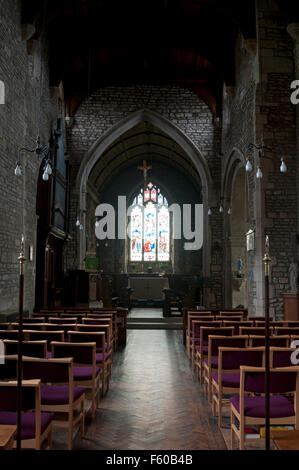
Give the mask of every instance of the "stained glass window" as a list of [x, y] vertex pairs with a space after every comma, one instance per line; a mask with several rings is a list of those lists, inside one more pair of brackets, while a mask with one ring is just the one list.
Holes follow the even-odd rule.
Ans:
[[169, 261], [170, 257], [170, 219], [167, 200], [161, 192], [160, 189], [150, 182], [144, 190], [140, 190], [140, 193], [134, 197], [132, 206], [130, 230], [130, 261]]

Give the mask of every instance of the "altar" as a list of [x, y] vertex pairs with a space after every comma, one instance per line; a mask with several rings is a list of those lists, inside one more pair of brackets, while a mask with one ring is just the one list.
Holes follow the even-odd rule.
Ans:
[[142, 275], [137, 276], [129, 276], [129, 282], [128, 287], [134, 290], [131, 296], [132, 301], [137, 300], [155, 301], [157, 300], [162, 301], [164, 297], [163, 292], [163, 288], [169, 288], [169, 282], [167, 277], [152, 276]]

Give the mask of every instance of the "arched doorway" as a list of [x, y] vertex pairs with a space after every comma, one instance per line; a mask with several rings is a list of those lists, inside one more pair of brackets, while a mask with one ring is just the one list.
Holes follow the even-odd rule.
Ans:
[[245, 168], [243, 166], [238, 169], [233, 182], [231, 205], [231, 249], [232, 295], [232, 307], [234, 308], [242, 305], [247, 309], [248, 303], [248, 278], [247, 259], [246, 236], [248, 229], [248, 188]]

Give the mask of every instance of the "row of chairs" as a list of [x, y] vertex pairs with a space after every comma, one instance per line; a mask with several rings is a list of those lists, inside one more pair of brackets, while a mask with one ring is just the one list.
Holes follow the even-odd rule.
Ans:
[[[218, 413], [218, 425], [222, 426], [223, 409], [228, 403], [230, 407], [231, 429], [231, 448], [235, 449], [235, 438], [239, 443], [239, 448], [244, 450], [246, 441], [245, 426], [254, 425], [265, 425], [265, 401], [264, 397], [265, 371], [265, 329], [233, 325], [224, 327], [222, 321], [209, 327], [207, 322], [200, 322], [198, 329], [191, 339], [195, 353], [195, 360], [196, 374], [200, 380], [211, 404], [213, 416]], [[271, 425], [282, 424], [299, 426], [299, 412], [298, 408], [299, 392], [299, 367], [293, 365], [299, 363], [299, 358], [295, 347], [299, 345], [299, 336], [296, 327], [287, 330], [288, 335], [282, 335], [287, 331], [282, 327], [276, 327], [271, 330], [276, 336], [270, 336], [270, 361]], [[255, 335], [247, 334], [255, 331]]]
[[[23, 353], [23, 372], [24, 390], [22, 394], [31, 392], [34, 397], [36, 406], [27, 409], [34, 409], [36, 413], [24, 412], [24, 426], [22, 426], [22, 445], [39, 449], [46, 438], [50, 449], [52, 445], [52, 429], [53, 419], [58, 414], [67, 413], [68, 439], [68, 448], [72, 449], [73, 434], [75, 425], [80, 424], [82, 437], [84, 433], [85, 405], [85, 398], [88, 391], [91, 397], [91, 413], [93, 418], [100, 399], [109, 389], [113, 351], [113, 336], [111, 336], [110, 324], [107, 331], [99, 331], [102, 325], [93, 325], [91, 331], [63, 330], [50, 331], [40, 330], [24, 330]], [[5, 363], [0, 369], [0, 379], [6, 381], [0, 383], [0, 408], [0, 424], [10, 424], [16, 421], [16, 401], [11, 397], [15, 397], [15, 388], [16, 382], [9, 382], [10, 392], [6, 380], [14, 380], [17, 376], [17, 360], [18, 340], [7, 338], [3, 340]], [[1, 330], [5, 334], [19, 333], [15, 330]], [[28, 381], [35, 381], [30, 388]], [[40, 423], [37, 428], [33, 424]], [[27, 406], [25, 399], [24, 411]], [[53, 325], [57, 328], [62, 325]], [[46, 429], [44, 423], [48, 423]]]

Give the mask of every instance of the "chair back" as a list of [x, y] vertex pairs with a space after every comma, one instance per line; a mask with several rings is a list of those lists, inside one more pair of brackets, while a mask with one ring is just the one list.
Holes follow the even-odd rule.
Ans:
[[195, 338], [200, 338], [200, 333], [201, 327], [207, 327], [220, 328], [222, 322], [220, 321], [217, 322], [217, 321], [208, 322], [200, 320], [193, 320], [191, 326], [192, 326], [191, 335]]
[[[254, 326], [255, 326], [257, 321], [264, 321], [266, 320], [265, 316], [249, 316], [248, 319], [249, 320], [254, 322]], [[269, 321], [273, 321], [273, 317], [269, 317]]]
[[[287, 335], [283, 335], [279, 336], [270, 336], [269, 338], [269, 342], [270, 346], [277, 347], [286, 347], [289, 345], [290, 337]], [[265, 336], [255, 335], [250, 335], [249, 338], [249, 346], [254, 347], [265, 346]]]
[[[25, 381], [24, 379], [22, 382], [22, 399], [21, 401], [22, 411], [31, 410], [35, 410], [40, 408], [40, 380], [36, 379], [36, 380]], [[6, 411], [8, 412], [13, 411], [15, 412], [17, 408], [18, 394], [17, 381], [11, 382], [0, 382], [0, 411]], [[39, 398], [39, 404], [37, 402]]]
[[4, 322], [0, 323], [0, 329], [3, 330], [10, 330], [11, 328], [11, 323], [9, 322]]
[[209, 357], [216, 356], [218, 356], [218, 352], [220, 347], [239, 348], [246, 348], [247, 344], [248, 338], [247, 336], [225, 336], [213, 335], [209, 335], [208, 340], [209, 341], [208, 346], [208, 353]]
[[111, 324], [112, 326], [112, 318], [106, 317], [102, 317], [104, 318], [83, 318], [82, 321], [82, 325], [91, 325], [95, 326], [100, 325]]
[[202, 347], [205, 343], [208, 344], [209, 338], [210, 335], [217, 336], [232, 336], [233, 334], [234, 328], [232, 327], [217, 327], [219, 328], [202, 326], [200, 329], [200, 346]]
[[69, 331], [67, 334], [68, 340], [69, 342], [74, 343], [78, 342], [79, 343], [86, 343], [95, 342], [97, 348], [103, 348], [104, 351], [105, 349], [105, 333], [103, 332], [91, 332], [83, 331], [85, 332], [79, 331]]
[[292, 353], [297, 350], [294, 348], [287, 348], [271, 347], [270, 350], [270, 365], [272, 368], [285, 367], [289, 367], [294, 365], [296, 365], [292, 363]]
[[[22, 324], [23, 330], [29, 329], [31, 330], [44, 331], [46, 328], [46, 323], [42, 322], [43, 323], [29, 323], [23, 322], [23, 326]], [[19, 323], [13, 323], [12, 322], [11, 327], [13, 330], [18, 330], [19, 328]]]
[[51, 345], [52, 358], [61, 358], [72, 357], [74, 363], [79, 364], [91, 364], [95, 361], [96, 347], [96, 342], [85, 343], [79, 342], [74, 343], [68, 342], [52, 342]]
[[[23, 355], [31, 357], [46, 358], [47, 354], [47, 343], [46, 339], [41, 341], [23, 341], [22, 346], [23, 351]], [[4, 340], [5, 350], [5, 355], [18, 355], [18, 341], [14, 340]]]
[[290, 335], [288, 336], [295, 335], [299, 335], [299, 327], [279, 327], [275, 328], [275, 335]]
[[34, 358], [24, 357], [23, 360], [23, 379], [28, 380], [40, 378], [41, 383], [53, 383], [51, 384], [60, 383], [67, 383], [73, 378], [72, 374], [73, 358], [53, 359], [38, 359]]
[[261, 366], [264, 364], [264, 360], [265, 348], [236, 348], [220, 347], [218, 355], [219, 358], [218, 363], [220, 368], [228, 370], [239, 370], [242, 365], [247, 366]]
[[75, 317], [64, 318], [50, 317], [48, 320], [50, 324], [52, 324], [72, 325], [77, 323], [77, 318]]
[[[38, 324], [43, 323], [45, 322], [45, 318], [44, 316], [41, 316], [37, 317], [23, 318], [23, 324], [28, 324], [33, 323], [33, 324], [37, 323]], [[13, 322], [18, 324], [19, 322], [18, 318]]]
[[64, 331], [62, 330], [50, 331], [32, 331], [28, 330], [24, 332], [29, 341], [35, 341], [46, 340], [47, 342], [47, 348], [49, 352], [50, 350], [50, 345], [51, 341], [64, 341]]
[[64, 323], [60, 324], [56, 324], [52, 323], [54, 324], [46, 324], [46, 330], [47, 332], [61, 330], [62, 332], [63, 330], [65, 334], [70, 330], [76, 330], [77, 328], [77, 323], [67, 324]]
[[240, 310], [241, 311], [231, 310], [232, 311], [226, 310], [219, 310], [219, 316], [226, 317], [241, 317], [242, 320], [244, 313], [244, 311]]
[[232, 320], [234, 321], [228, 320], [223, 320], [223, 326], [234, 327], [234, 334], [238, 335], [241, 326], [245, 327], [249, 327], [252, 326], [252, 322], [248, 321], [238, 321]]
[[60, 318], [63, 319], [76, 318], [77, 322], [77, 323], [81, 323], [83, 318], [87, 317], [86, 316], [86, 313], [80, 313], [74, 312], [76, 313], [61, 313]]
[[[19, 336], [18, 330], [0, 330], [0, 339], [4, 340], [5, 339], [11, 339], [18, 340], [18, 334]], [[23, 333], [23, 339], [24, 337], [24, 331]]]
[[[0, 380], [15, 380], [17, 377], [17, 355], [5, 355], [4, 359], [4, 363], [0, 363]], [[3, 359], [2, 356], [1, 359]]]
[[40, 317], [41, 316], [46, 318], [51, 317], [58, 317], [59, 315], [59, 313], [54, 311], [41, 310], [39, 313], [35, 313], [37, 312], [32, 313], [32, 318], [36, 317]]
[[[283, 327], [284, 325], [283, 321], [270, 321], [270, 326], [275, 328], [276, 327]], [[266, 322], [264, 320], [262, 321], [256, 321], [255, 324], [256, 327], [265, 327]]]
[[94, 325], [90, 325], [82, 324], [78, 325], [78, 331], [85, 332], [101, 332], [105, 333], [105, 340], [107, 344], [111, 344], [110, 343], [112, 332], [112, 324], [107, 323], [105, 324]]
[[285, 324], [283, 326], [291, 328], [298, 327], [299, 327], [299, 321], [286, 321], [282, 322]]
[[[265, 336], [265, 328], [261, 327], [240, 327], [239, 332], [240, 330], [240, 334], [245, 335]], [[270, 335], [273, 335], [275, 329], [270, 327], [269, 329]]]
[[[270, 369], [270, 394], [281, 394], [296, 392], [296, 386], [297, 376], [299, 371], [298, 367]], [[250, 393], [265, 393], [265, 368], [241, 366], [241, 378], [240, 393], [242, 391]]]

